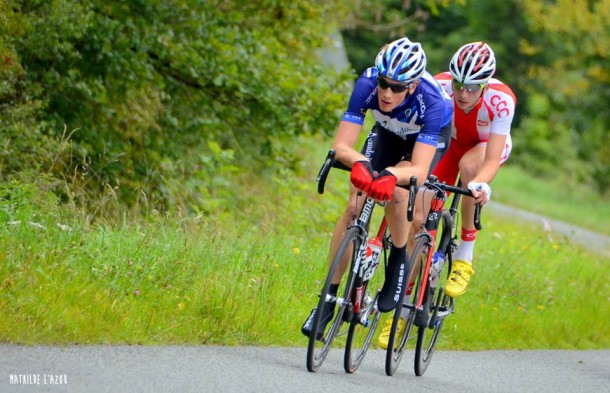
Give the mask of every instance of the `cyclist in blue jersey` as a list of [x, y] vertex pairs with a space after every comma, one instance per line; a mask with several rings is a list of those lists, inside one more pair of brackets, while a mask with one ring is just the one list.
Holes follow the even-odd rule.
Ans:
[[[408, 191], [395, 185], [409, 183], [411, 177], [416, 176], [421, 185], [448, 147], [450, 140], [453, 105], [451, 99], [432, 76], [426, 70], [426, 56], [420, 43], [401, 38], [383, 47], [376, 57], [375, 66], [367, 69], [357, 80], [346, 111], [339, 125], [333, 145], [337, 161], [352, 168], [350, 176], [351, 185], [347, 209], [337, 222], [331, 241], [329, 259], [333, 257], [357, 209], [357, 190], [362, 190], [377, 200], [386, 202], [385, 211], [392, 241], [384, 283], [378, 303], [379, 310], [383, 312], [391, 311], [396, 307], [399, 295], [404, 289], [405, 268], [407, 255], [406, 248], [410, 225], [406, 218]], [[369, 110], [376, 121], [360, 151], [355, 150], [354, 146], [362, 130], [365, 116]], [[322, 333], [334, 314], [335, 304], [329, 302], [324, 305], [321, 325], [318, 333]], [[336, 295], [339, 281], [350, 261], [346, 260], [332, 281], [331, 294]], [[318, 311], [314, 309], [302, 327], [303, 334], [310, 336], [313, 318]]]

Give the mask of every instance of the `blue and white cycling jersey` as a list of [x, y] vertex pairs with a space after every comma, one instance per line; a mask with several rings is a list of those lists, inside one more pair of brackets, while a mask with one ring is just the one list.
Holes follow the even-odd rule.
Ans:
[[417, 136], [416, 141], [431, 145], [436, 146], [441, 128], [451, 124], [453, 113], [453, 104], [452, 100], [435, 79], [426, 71], [421, 78], [419, 83], [413, 94], [407, 95], [404, 101], [390, 112], [382, 112], [379, 107], [377, 83], [378, 71], [376, 67], [369, 67], [357, 80], [349, 102], [347, 110], [341, 120], [362, 125], [367, 111], [370, 109], [374, 118], [382, 127], [404, 139]]

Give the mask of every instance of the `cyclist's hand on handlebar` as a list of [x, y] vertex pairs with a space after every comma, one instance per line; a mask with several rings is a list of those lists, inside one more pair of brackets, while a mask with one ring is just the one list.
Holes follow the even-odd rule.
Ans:
[[485, 204], [490, 200], [491, 194], [491, 189], [487, 183], [474, 182], [470, 182], [468, 185], [468, 189], [472, 191], [472, 195], [476, 203]]
[[368, 193], [369, 189], [373, 180], [374, 172], [372, 166], [370, 162], [366, 160], [355, 161], [350, 174], [350, 179], [353, 185], [357, 188], [363, 191]]
[[396, 186], [397, 180], [396, 176], [391, 172], [386, 169], [381, 172], [378, 175], [373, 181], [368, 192], [369, 196], [379, 201], [391, 201], [393, 193]]

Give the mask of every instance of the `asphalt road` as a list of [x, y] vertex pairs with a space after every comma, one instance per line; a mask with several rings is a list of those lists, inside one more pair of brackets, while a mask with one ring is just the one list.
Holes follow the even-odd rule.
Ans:
[[497, 214], [512, 218], [516, 218], [534, 223], [551, 235], [562, 236], [566, 237], [572, 242], [580, 244], [585, 246], [591, 250], [607, 257], [610, 257], [610, 237], [605, 235], [569, 224], [565, 222], [548, 218], [541, 215], [514, 208], [491, 200], [485, 208]]
[[594, 351], [492, 351], [470, 352], [441, 351], [436, 353], [425, 375], [421, 377], [414, 376], [412, 353], [406, 353], [397, 372], [393, 377], [385, 376], [384, 366], [385, 352], [378, 350], [370, 351], [356, 374], [346, 374], [342, 367], [342, 352], [334, 349], [317, 373], [308, 373], [305, 363], [306, 348], [279, 348], [188, 346], [151, 347], [137, 346], [71, 346], [65, 347], [19, 346], [1, 344], [0, 349], [0, 392], [114, 392], [221, 392], [225, 393], [264, 392], [328, 392], [339, 393], [368, 392], [403, 392], [502, 393], [526, 392], [545, 393], [608, 392], [610, 387], [610, 350]]

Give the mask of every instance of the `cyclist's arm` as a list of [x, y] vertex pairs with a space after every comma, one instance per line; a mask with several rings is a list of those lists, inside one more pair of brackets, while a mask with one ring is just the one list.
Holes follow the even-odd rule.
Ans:
[[[506, 135], [496, 134], [491, 134], [488, 140], [483, 162], [481, 167], [469, 185], [480, 183], [489, 184], [495, 177], [499, 171], [501, 155], [505, 145]], [[487, 195], [487, 191], [474, 188], [472, 191], [472, 195], [475, 200], [475, 203], [485, 204], [489, 199], [489, 195]]]
[[489, 183], [494, 179], [498, 172], [500, 167], [501, 156], [505, 146], [506, 139], [506, 135], [494, 134], [490, 134], [488, 141], [482, 166], [472, 181], [474, 182]]
[[366, 157], [353, 148], [356, 143], [360, 133], [362, 130], [362, 125], [342, 120], [339, 125], [333, 144], [333, 148], [336, 153], [336, 160], [347, 166], [351, 167], [353, 163], [359, 160], [366, 160]]

